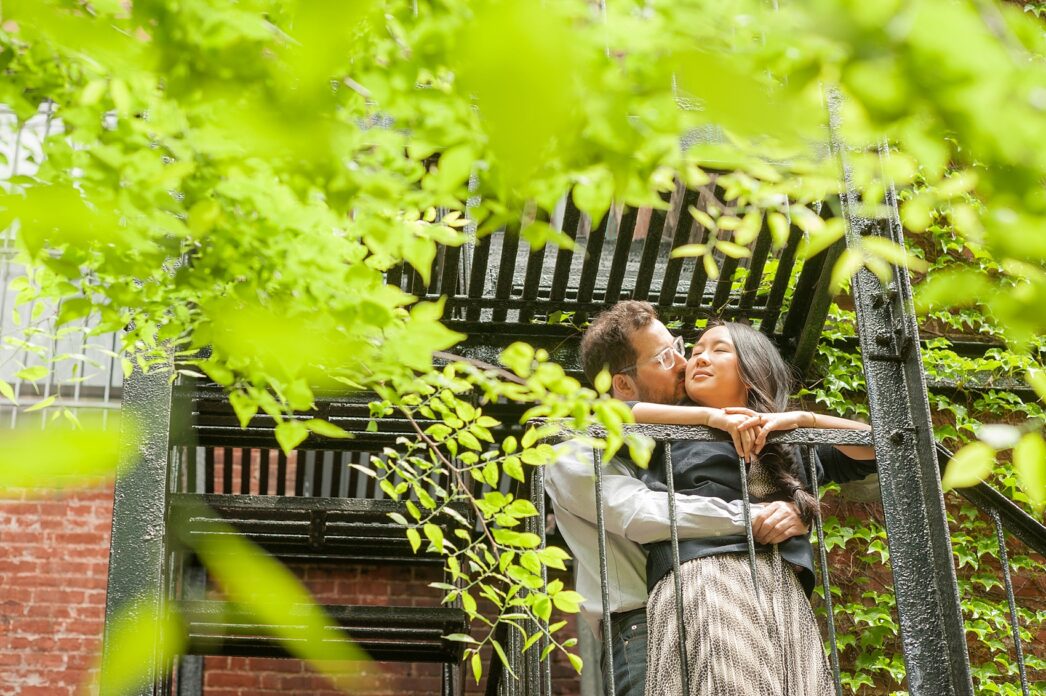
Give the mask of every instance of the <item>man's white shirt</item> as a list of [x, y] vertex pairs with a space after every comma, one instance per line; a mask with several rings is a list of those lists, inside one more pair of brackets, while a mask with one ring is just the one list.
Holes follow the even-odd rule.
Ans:
[[[633, 475], [628, 466], [615, 458], [604, 466], [602, 479], [608, 574], [609, 605], [611, 613], [629, 611], [645, 606], [647, 598], [646, 575], [646, 553], [641, 544], [667, 540], [671, 534], [667, 493], [653, 490]], [[581, 442], [573, 440], [557, 446], [557, 460], [547, 467], [545, 474], [545, 488], [551, 500], [558, 528], [566, 541], [575, 560], [577, 591], [585, 597], [580, 610], [596, 632], [603, 616], [599, 571], [598, 538], [592, 448]], [[681, 494], [676, 496], [677, 535], [682, 539], [741, 534], [745, 531], [742, 502]], [[752, 504], [752, 515], [756, 514], [763, 506]]]

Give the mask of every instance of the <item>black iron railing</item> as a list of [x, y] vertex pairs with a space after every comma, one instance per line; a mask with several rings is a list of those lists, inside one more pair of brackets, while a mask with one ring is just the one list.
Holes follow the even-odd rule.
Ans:
[[[1000, 569], [1010, 614], [1013, 655], [1018, 667], [1019, 686], [1025, 696], [1030, 693], [1016, 601], [1006, 547], [1006, 535], [1020, 540], [1036, 553], [1046, 556], [1046, 528], [993, 488], [985, 484], [958, 491], [992, 519], [999, 546]], [[798, 429], [790, 432], [772, 434], [769, 441], [798, 447], [814, 494], [819, 494], [813, 450], [818, 445], [872, 446], [874, 439], [870, 431]], [[818, 517], [811, 532], [816, 538], [819, 580], [826, 617], [824, 641], [827, 647], [836, 694], [844, 694], [840, 665], [840, 650], [836, 637], [835, 612], [832, 602], [832, 570], [829, 564], [822, 521]], [[603, 468], [598, 451], [593, 451], [593, 483], [597, 505], [595, 522], [597, 527], [603, 614], [603, 626], [611, 621], [607, 559], [607, 533], [604, 521]], [[626, 427], [629, 432], [650, 437], [659, 441], [728, 441], [728, 436], [721, 431], [697, 426], [634, 425]], [[665, 478], [669, 489], [670, 539], [673, 551], [673, 569], [678, 586], [679, 580], [679, 536], [674, 505], [671, 454], [663, 462], [650, 465], [665, 467]], [[757, 547], [753, 539], [750, 504], [746, 490], [743, 494], [744, 517], [750, 563], [755, 591], [759, 591], [754, 568]], [[488, 685], [487, 695], [524, 693], [539, 696], [552, 693], [544, 690], [515, 691], [515, 686], [505, 682]], [[517, 656], [516, 669], [539, 669], [547, 676], [537, 684], [546, 683], [549, 667], [528, 655]], [[681, 648], [686, 642], [686, 625], [683, 619], [682, 593], [677, 585], [675, 594], [677, 619], [681, 628]], [[541, 500], [542, 475], [539, 471], [534, 474], [531, 488], [534, 502]], [[608, 660], [602, 677], [609, 694], [614, 692], [614, 676]], [[609, 655], [612, 649], [610, 631], [602, 631], [603, 649]], [[683, 693], [688, 693], [685, 655], [681, 655]], [[940, 462], [946, 463], [951, 454], [939, 446]], [[747, 478], [744, 461], [738, 458], [742, 482]], [[600, 437], [606, 433], [600, 429], [594, 428], [585, 435]], [[892, 538], [889, 546], [907, 543], [905, 539]], [[965, 642], [955, 648], [965, 650]]]

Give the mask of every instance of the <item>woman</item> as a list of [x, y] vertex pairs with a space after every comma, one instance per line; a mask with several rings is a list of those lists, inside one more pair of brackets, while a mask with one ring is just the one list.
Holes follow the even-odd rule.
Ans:
[[[681, 541], [680, 546], [680, 574], [687, 639], [686, 652], [691, 693], [721, 696], [803, 696], [835, 693], [808, 596], [814, 586], [813, 557], [808, 532], [774, 545], [758, 545], [756, 561], [757, 593], [752, 577], [744, 535]], [[684, 441], [671, 443], [675, 491], [734, 500], [742, 497], [738, 455], [748, 463], [748, 487], [753, 501], [787, 500], [794, 503], [808, 526], [818, 507], [797, 452], [789, 447], [765, 444], [768, 433], [800, 427], [868, 429], [859, 422], [800, 411], [786, 412], [791, 373], [773, 344], [762, 333], [742, 324], [723, 324], [709, 328], [695, 345], [686, 369], [685, 390], [695, 405], [671, 406], [637, 402], [632, 409], [637, 421], [648, 423], [707, 425], [730, 432], [733, 444]], [[676, 696], [681, 693], [679, 639], [670, 541], [648, 546], [648, 631], [653, 640], [649, 641], [646, 696]], [[819, 446], [817, 450], [818, 478], [844, 481], [862, 478], [875, 469], [872, 448]], [[649, 469], [647, 485], [664, 490], [664, 470]]]

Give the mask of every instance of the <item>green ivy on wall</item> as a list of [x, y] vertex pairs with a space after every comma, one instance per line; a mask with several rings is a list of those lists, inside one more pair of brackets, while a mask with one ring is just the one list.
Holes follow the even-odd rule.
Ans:
[[[985, 427], [1001, 423], [1027, 428], [1041, 427], [1045, 415], [1041, 402], [1017, 393], [1028, 370], [1040, 368], [1041, 341], [1024, 354], [998, 344], [1006, 332], [980, 307], [929, 312], [922, 319], [924, 372], [931, 387], [929, 396], [936, 439], [953, 450], [976, 440]], [[901, 693], [905, 674], [890, 573], [887, 537], [880, 510], [870, 504], [859, 510], [832, 494], [839, 515], [825, 516], [825, 543], [833, 561], [833, 604], [845, 684], [857, 694]], [[1021, 694], [1009, 610], [1003, 585], [995, 527], [988, 517], [951, 492], [946, 497], [975, 688], [977, 694]], [[855, 341], [855, 313], [833, 305], [815, 365], [818, 377], [798, 395], [832, 413], [860, 417], [868, 414], [862, 362]], [[1010, 539], [1007, 546], [1011, 570], [1014, 574], [1025, 661], [1033, 694], [1046, 689], [1046, 656], [1041, 638], [1046, 629], [1042, 558], [1033, 558], [1019, 542]], [[960, 267], [993, 274], [998, 266], [988, 254], [957, 237], [944, 227], [935, 227], [928, 235], [911, 238], [912, 252], [928, 259], [928, 274]], [[1018, 486], [1011, 461], [1000, 456], [986, 480], [1041, 519], [1025, 492]], [[993, 345], [980, 355], [962, 355], [953, 350], [958, 340], [992, 341]]]

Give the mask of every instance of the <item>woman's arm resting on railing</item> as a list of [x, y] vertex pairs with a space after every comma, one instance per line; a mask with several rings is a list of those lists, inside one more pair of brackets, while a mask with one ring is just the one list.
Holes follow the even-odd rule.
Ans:
[[[770, 432], [791, 430], [799, 428], [870, 430], [870, 426], [861, 422], [834, 416], [815, 413], [810, 411], [791, 411], [787, 412], [754, 414], [759, 417], [759, 424], [755, 427], [756, 435], [753, 449], [757, 454], [766, 445], [766, 437]], [[838, 445], [837, 449], [852, 459], [859, 460], [870, 460], [875, 458], [874, 448], [865, 446], [850, 446]], [[727, 408], [726, 411], [732, 414], [753, 417], [753, 412], [745, 408]]]
[[637, 402], [632, 407], [632, 413], [638, 423], [673, 425], [702, 425], [722, 430], [730, 434], [736, 450], [741, 457], [749, 462], [758, 451], [755, 447], [756, 437], [761, 415], [741, 408], [736, 414], [729, 409], [712, 408], [693, 405], [670, 405], [642, 402]]

